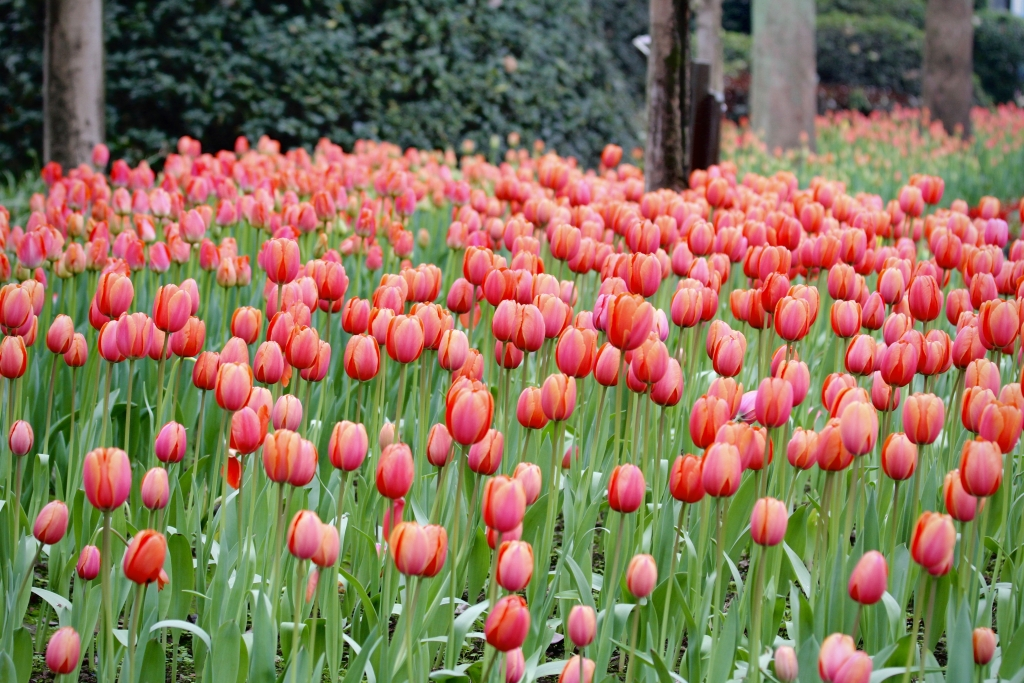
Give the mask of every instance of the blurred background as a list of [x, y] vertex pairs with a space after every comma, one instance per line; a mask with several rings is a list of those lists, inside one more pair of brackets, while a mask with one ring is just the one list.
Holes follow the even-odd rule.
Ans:
[[[658, 29], [666, 7], [676, 24], [675, 44], [710, 67], [707, 91], [720, 94], [726, 119], [740, 123], [749, 117], [770, 148], [814, 147], [813, 115], [846, 108], [865, 112], [928, 104], [925, 64], [930, 21], [935, 35], [953, 35], [970, 88], [958, 98], [983, 107], [1020, 100], [1024, 68], [1024, 0], [763, 0], [692, 0], [479, 0], [0, 0], [0, 171], [16, 178], [53, 158], [68, 164], [101, 136], [117, 158], [158, 160], [185, 134], [202, 141], [205, 150], [230, 149], [236, 136], [270, 135], [287, 147], [313, 144], [323, 136], [348, 148], [359, 138], [385, 139], [404, 147], [460, 149], [466, 140], [497, 161], [517, 134], [524, 145], [542, 139], [549, 148], [594, 166], [603, 145], [613, 141], [628, 150], [650, 146], [648, 51], [658, 48]], [[65, 140], [81, 122], [60, 121], [79, 105], [60, 98], [83, 83], [100, 93], [86, 94], [90, 130], [77, 145]], [[760, 109], [787, 104], [773, 119], [757, 111], [758, 63], [767, 82]], [[801, 93], [779, 92], [778, 76], [790, 81], [797, 71], [810, 86]], [[681, 111], [686, 112], [690, 71], [679, 64]], [[803, 130], [772, 138], [781, 121], [795, 118]], [[965, 123], [962, 112], [942, 119], [951, 132]], [[796, 39], [781, 35], [779, 25], [805, 31]], [[85, 41], [77, 52], [60, 44]]]

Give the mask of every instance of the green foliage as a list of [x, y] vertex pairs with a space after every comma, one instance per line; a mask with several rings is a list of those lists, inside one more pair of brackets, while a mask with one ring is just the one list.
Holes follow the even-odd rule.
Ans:
[[860, 16], [838, 12], [832, 12], [817, 17], [817, 64], [819, 77], [823, 83], [841, 83], [854, 86], [872, 86], [891, 89], [903, 93], [918, 93], [920, 89], [920, 72], [924, 33], [910, 24], [885, 16]]
[[985, 92], [997, 102], [1012, 101], [1024, 82], [1024, 20], [1008, 13], [984, 10], [976, 14], [980, 21], [975, 27], [974, 38], [974, 69]]
[[[597, 28], [613, 24], [582, 0], [474, 0], [304, 1], [220, 0], [106, 0], [107, 134], [114, 154], [136, 159], [165, 150], [184, 133], [200, 139], [207, 148], [231, 147], [234, 136], [269, 134], [288, 146], [313, 144], [322, 135], [349, 147], [358, 138], [384, 138], [400, 145], [433, 148], [456, 145], [467, 137], [485, 148], [492, 136], [518, 131], [526, 141], [539, 137], [559, 151], [593, 161], [605, 142], [635, 145], [638, 133], [633, 121], [637, 91], [620, 69], [621, 61], [634, 58], [627, 37], [616, 31], [614, 57]], [[7, 73], [0, 80], [0, 165], [17, 169], [36, 163], [31, 151], [41, 148], [42, 3], [25, 0], [0, 0], [0, 62]]]
[[723, 49], [723, 58], [724, 74], [733, 77], [750, 69], [750, 59], [752, 44], [752, 35], [729, 31], [723, 31], [722, 35]]
[[818, 16], [836, 12], [859, 15], [866, 17], [887, 17], [908, 23], [917, 28], [923, 29], [926, 11], [926, 0], [816, 0], [816, 7]]

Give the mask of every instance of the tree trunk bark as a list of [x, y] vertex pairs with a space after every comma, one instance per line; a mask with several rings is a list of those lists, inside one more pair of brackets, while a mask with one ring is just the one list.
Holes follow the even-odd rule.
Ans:
[[752, 11], [753, 45], [752, 54], [752, 79], [750, 99], [753, 128], [771, 149], [793, 149], [803, 145], [814, 146], [814, 122], [817, 109], [816, 94], [817, 87], [815, 21], [815, 0], [754, 0]]
[[722, 0], [699, 0], [696, 16], [696, 24], [697, 60], [710, 64], [710, 89], [715, 92], [724, 92], [724, 87], [722, 29]]
[[688, 0], [650, 0], [650, 43], [647, 78], [647, 133], [644, 166], [647, 191], [664, 188], [679, 189], [686, 187], [686, 130], [689, 118], [688, 95], [687, 87], [689, 14]]
[[973, 97], [972, 77], [973, 73], [973, 5], [971, 0], [928, 0], [925, 23], [925, 38], [923, 68], [923, 96], [925, 105], [930, 111], [932, 117], [941, 121], [946, 131], [952, 133], [959, 131], [966, 135], [970, 135], [970, 113]]
[[104, 57], [102, 15], [102, 0], [46, 0], [46, 20], [44, 34], [44, 130], [43, 157], [45, 161], [56, 161], [66, 169], [90, 161], [92, 146], [104, 141]]

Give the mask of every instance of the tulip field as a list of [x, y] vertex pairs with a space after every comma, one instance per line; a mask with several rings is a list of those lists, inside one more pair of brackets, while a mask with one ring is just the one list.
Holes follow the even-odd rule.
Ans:
[[[103, 145], [78, 169], [44, 166], [40, 191], [17, 216], [0, 207], [0, 418], [7, 437], [0, 445], [0, 681], [379, 683], [410, 681], [726, 683], [1024, 682], [1024, 467], [1021, 462], [1024, 269], [1020, 167], [979, 169], [1003, 184], [986, 196], [963, 173], [948, 182], [928, 161], [884, 194], [863, 193], [836, 177], [799, 178], [770, 155], [744, 157], [691, 175], [689, 190], [645, 192], [643, 173], [610, 144], [592, 171], [540, 148], [510, 150], [498, 166], [484, 159], [360, 141], [350, 153], [329, 142], [285, 152], [269, 137], [212, 153], [185, 136], [158, 167], [110, 159]], [[1008, 110], [985, 130], [1017, 164], [1024, 149], [1024, 111]]]

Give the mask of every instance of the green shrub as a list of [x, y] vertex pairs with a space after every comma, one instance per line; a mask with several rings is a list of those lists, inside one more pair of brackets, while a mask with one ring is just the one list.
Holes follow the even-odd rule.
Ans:
[[926, 9], [926, 0], [816, 0], [817, 13], [820, 16], [836, 12], [859, 15], [866, 17], [890, 17], [907, 23], [919, 29], [924, 29]]
[[1024, 82], [1024, 20], [1005, 12], [982, 10], [975, 15], [980, 21], [976, 23], [974, 35], [974, 69], [986, 94], [999, 103], [1013, 100]]
[[[344, 4], [328, 0], [105, 0], [107, 131], [113, 153], [135, 159], [167, 147], [183, 133], [200, 139], [209, 150], [230, 147], [235, 136], [269, 134], [288, 146], [313, 144], [321, 135], [347, 146], [360, 137], [385, 139], [404, 146], [435, 148], [456, 145], [467, 137], [486, 149], [490, 136], [518, 131], [526, 142], [538, 136], [559, 151], [593, 162], [604, 143], [636, 144], [635, 95], [597, 27], [606, 23], [584, 0], [350, 0]], [[32, 151], [41, 148], [41, 68], [43, 3], [36, 0], [0, 0], [0, 134], [0, 166], [17, 170], [33, 163]]]
[[920, 74], [924, 33], [910, 24], [886, 16], [868, 17], [834, 12], [817, 17], [817, 67], [821, 83], [831, 84], [840, 83], [852, 86], [870, 86], [914, 94], [920, 92]]

